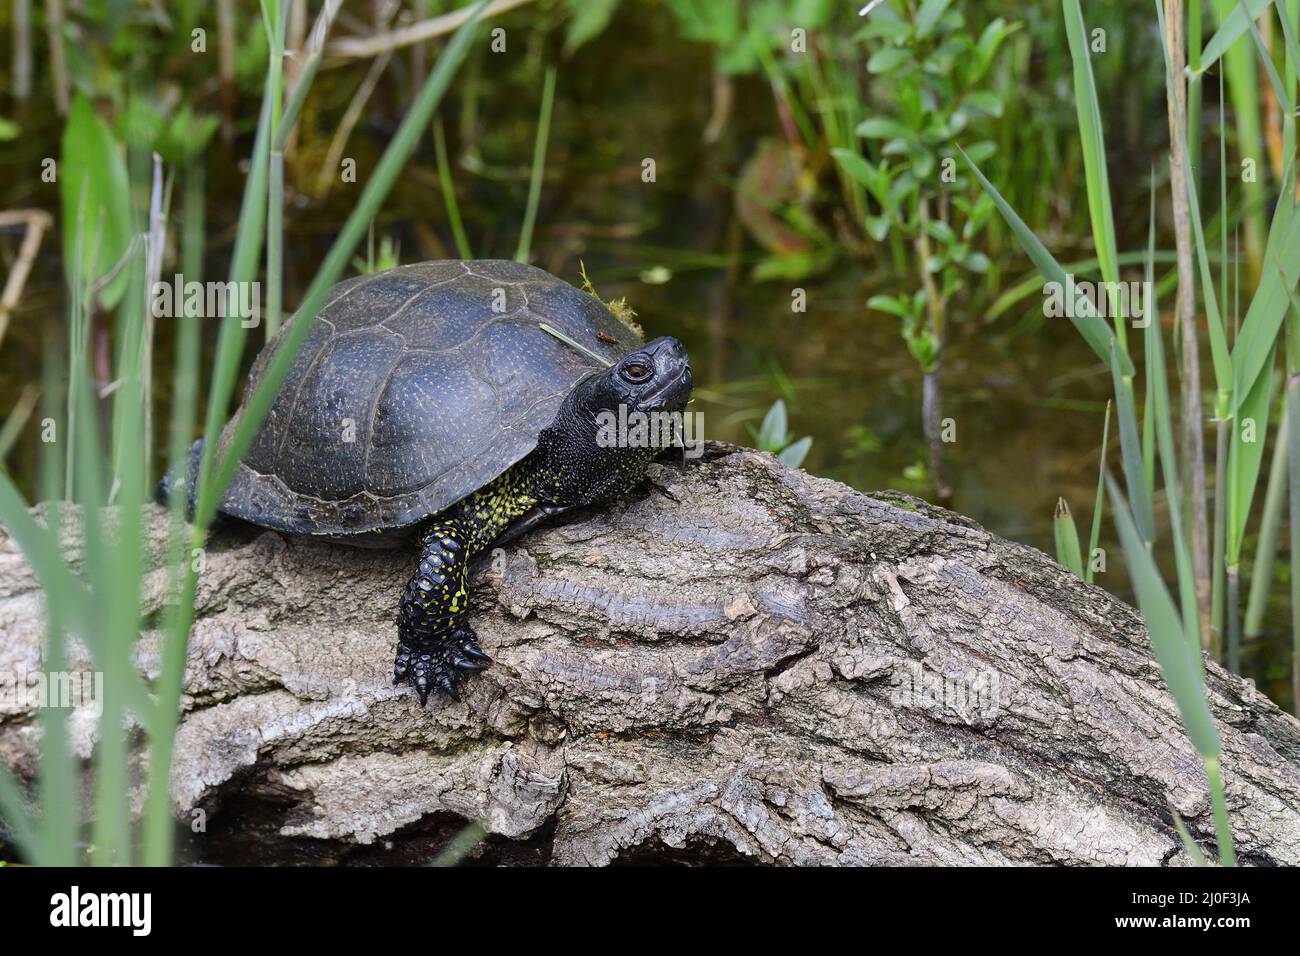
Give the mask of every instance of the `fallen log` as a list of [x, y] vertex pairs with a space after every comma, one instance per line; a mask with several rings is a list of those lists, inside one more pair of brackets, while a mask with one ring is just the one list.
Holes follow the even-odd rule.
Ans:
[[[1211, 855], [1215, 837], [1204, 773], [1161, 677], [1138, 613], [1106, 592], [1077, 579], [1039, 551], [994, 536], [962, 517], [895, 493], [870, 495], [781, 466], [770, 455], [713, 444], [696, 463], [656, 462], [638, 493], [607, 508], [585, 510], [495, 553], [475, 577], [475, 626], [495, 665], [466, 682], [460, 705], [438, 698], [422, 709], [409, 689], [391, 685], [394, 609], [413, 554], [354, 549], [239, 526], [213, 535], [199, 584], [173, 781], [176, 816], [202, 830], [185, 852], [215, 862], [426, 861], [471, 819], [487, 831], [470, 855], [485, 862], [576, 864], [659, 861], [782, 864], [1038, 864], [1177, 865], [1189, 862], [1172, 822], [1175, 811]], [[1300, 724], [1241, 679], [1207, 663], [1211, 704], [1223, 737], [1227, 803], [1242, 863], [1300, 865]], [[40, 668], [40, 591], [12, 541], [0, 530], [0, 671]], [[38, 738], [33, 712], [0, 709], [0, 757], [30, 777]], [[166, 568], [151, 572], [144, 609], [155, 616], [167, 600]], [[157, 676], [157, 633], [145, 632], [138, 657], [143, 675]], [[89, 716], [74, 722], [78, 749], [88, 756], [95, 726]], [[155, 510], [151, 533], [161, 542], [166, 519]]]

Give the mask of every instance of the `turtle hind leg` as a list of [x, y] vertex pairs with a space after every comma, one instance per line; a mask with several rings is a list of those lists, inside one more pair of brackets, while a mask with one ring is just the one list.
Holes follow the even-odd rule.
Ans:
[[398, 611], [398, 644], [394, 669], [394, 684], [411, 683], [423, 706], [433, 690], [441, 690], [454, 700], [459, 700], [457, 685], [464, 672], [481, 671], [490, 660], [481, 649], [467, 618], [468, 535], [462, 521], [455, 517], [433, 522], [422, 536], [420, 561], [403, 594]]

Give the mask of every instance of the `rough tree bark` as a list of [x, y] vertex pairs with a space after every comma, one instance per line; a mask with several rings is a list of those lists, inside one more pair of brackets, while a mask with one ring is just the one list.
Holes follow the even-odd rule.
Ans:
[[[757, 452], [712, 445], [706, 458], [685, 467], [657, 463], [637, 495], [528, 536], [482, 568], [475, 587], [476, 627], [495, 665], [467, 683], [462, 705], [439, 700], [422, 711], [410, 690], [390, 685], [394, 610], [412, 555], [351, 549], [244, 528], [215, 537], [200, 582], [173, 788], [178, 816], [205, 809], [210, 828], [197, 853], [226, 860], [242, 845], [257, 859], [421, 859], [472, 818], [489, 832], [475, 853], [488, 860], [585, 864], [669, 859], [780, 864], [1177, 864], [1187, 862], [1170, 815], [1175, 810], [1212, 852], [1213, 828], [1202, 768], [1183, 731], [1135, 611], [1030, 548], [999, 539], [963, 518], [896, 494], [870, 495], [786, 468]], [[1243, 862], [1300, 864], [1300, 725], [1243, 681], [1208, 663], [1212, 706], [1223, 734], [1228, 803]], [[40, 605], [34, 579], [8, 539], [0, 533], [0, 664], [7, 673], [39, 664]], [[0, 755], [30, 774], [36, 743], [32, 714], [0, 714]], [[166, 599], [165, 571], [151, 576], [146, 601], [151, 613]], [[139, 665], [147, 675], [157, 667], [155, 634], [142, 640]], [[78, 745], [88, 752], [92, 722], [85, 719]]]

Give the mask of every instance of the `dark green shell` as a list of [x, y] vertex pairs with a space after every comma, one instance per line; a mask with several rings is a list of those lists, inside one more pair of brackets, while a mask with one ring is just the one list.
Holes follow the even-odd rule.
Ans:
[[[221, 511], [260, 525], [295, 533], [346, 536], [405, 528], [436, 514], [496, 478], [531, 451], [572, 387], [601, 365], [538, 327], [544, 321], [613, 363], [640, 344], [633, 334], [592, 296], [537, 268], [505, 260], [423, 262], [344, 281], [335, 287], [223, 499]], [[245, 401], [283, 339], [287, 324], [267, 345], [253, 366]], [[242, 405], [221, 437], [223, 449], [245, 409]]]

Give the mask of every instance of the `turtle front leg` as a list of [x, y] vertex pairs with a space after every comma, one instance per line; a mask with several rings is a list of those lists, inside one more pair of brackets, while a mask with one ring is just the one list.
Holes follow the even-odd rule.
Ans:
[[482, 670], [491, 660], [481, 649], [467, 618], [468, 537], [461, 521], [453, 518], [433, 522], [421, 537], [422, 551], [418, 567], [406, 586], [399, 606], [398, 619], [399, 636], [394, 673], [394, 684], [411, 682], [423, 706], [434, 688], [440, 688], [454, 700], [459, 700], [457, 684], [463, 672]]

